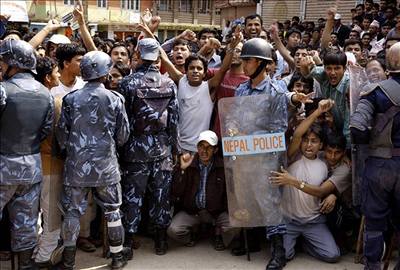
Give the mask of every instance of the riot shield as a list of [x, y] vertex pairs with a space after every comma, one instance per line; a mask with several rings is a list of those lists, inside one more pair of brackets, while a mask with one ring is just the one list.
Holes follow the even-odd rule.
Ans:
[[268, 179], [271, 171], [276, 171], [285, 163], [286, 155], [285, 132], [287, 128], [287, 112], [286, 97], [282, 95], [274, 96], [266, 95], [224, 98], [219, 101], [219, 115], [221, 122], [222, 145], [224, 156], [224, 162], [230, 224], [234, 227], [252, 227], [281, 224], [282, 218], [280, 206], [281, 193], [279, 188], [271, 186]]
[[[352, 149], [351, 153], [352, 157], [352, 197], [354, 206], [360, 206], [361, 202], [361, 184], [364, 170], [365, 166], [365, 162], [368, 157], [368, 145], [352, 144]], [[355, 111], [359, 102], [362, 92], [369, 91], [377, 85], [375, 83], [371, 83], [364, 68], [357, 66], [348, 66], [350, 77], [350, 115], [352, 115]]]

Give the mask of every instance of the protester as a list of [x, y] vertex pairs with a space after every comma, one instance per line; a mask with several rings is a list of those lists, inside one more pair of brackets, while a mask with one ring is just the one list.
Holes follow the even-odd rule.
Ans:
[[[194, 246], [200, 233], [200, 224], [204, 223], [213, 224], [213, 245], [215, 250], [220, 251], [225, 249], [225, 246], [229, 244], [233, 237], [227, 235], [231, 229], [229, 225], [229, 217], [227, 211], [227, 203], [223, 162], [217, 155], [218, 136], [213, 132], [209, 130], [200, 133], [197, 146], [198, 150], [195, 155], [186, 154], [180, 156], [180, 165], [177, 169], [174, 177], [171, 196], [176, 200], [176, 205], [180, 211], [173, 218], [167, 232], [170, 237], [175, 240], [182, 243], [186, 246]], [[224, 243], [223, 236], [229, 238]]]
[[85, 49], [78, 44], [63, 44], [58, 47], [56, 51], [56, 58], [58, 62], [59, 67], [61, 76], [59, 85], [52, 88], [50, 93], [55, 97], [63, 97], [74, 90], [81, 89], [85, 84], [83, 80], [79, 76], [81, 72], [80, 67], [80, 62], [83, 56], [86, 52]]
[[[58, 241], [60, 236], [60, 224], [59, 220], [61, 215], [57, 207], [52, 207], [58, 203], [62, 184], [62, 175], [64, 162], [57, 151], [58, 147], [55, 138], [54, 128], [59, 118], [61, 110], [62, 99], [58, 97], [54, 99], [55, 109], [55, 116], [53, 126], [50, 134], [41, 145], [41, 151], [43, 179], [40, 200], [40, 204], [42, 227], [42, 232], [39, 237], [35, 252], [35, 261], [39, 266], [48, 267], [54, 266], [58, 261], [55, 251], [58, 245]], [[59, 75], [57, 62], [51, 58], [46, 56], [38, 59], [37, 62], [35, 79], [44, 85], [48, 90], [59, 85], [60, 73]]]
[[[321, 101], [318, 110], [308, 118], [304, 120], [296, 130], [289, 147], [289, 153], [300, 150], [301, 156], [287, 168], [287, 171], [282, 169], [283, 173], [273, 172], [276, 176], [269, 178], [276, 181], [272, 181], [273, 184], [284, 185], [281, 206], [285, 220], [287, 231], [284, 237], [284, 246], [287, 260], [292, 260], [295, 254], [294, 247], [299, 236], [303, 236], [305, 243], [305, 250], [311, 255], [321, 260], [328, 262], [335, 262], [339, 259], [340, 253], [335, 241], [326, 224], [326, 219], [323, 214], [333, 210], [333, 205], [324, 206], [329, 196], [322, 202], [322, 208], [320, 205], [319, 197], [314, 197], [303, 192], [306, 184], [320, 186], [328, 177], [328, 172], [326, 164], [318, 157], [318, 153], [323, 147], [323, 135], [321, 126], [317, 124], [312, 124], [319, 114], [323, 113], [331, 108], [333, 104], [332, 100], [327, 100], [327, 102]], [[291, 185], [286, 185], [279, 180], [287, 180], [292, 181]], [[331, 188], [330, 193], [324, 195], [328, 195], [334, 190]]]

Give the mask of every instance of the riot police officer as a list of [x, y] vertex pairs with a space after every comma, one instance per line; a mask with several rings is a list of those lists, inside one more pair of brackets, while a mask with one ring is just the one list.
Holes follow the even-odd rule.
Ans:
[[127, 263], [122, 255], [123, 235], [123, 230], [119, 208], [122, 202], [119, 167], [117, 157], [117, 147], [122, 146], [127, 140], [129, 136], [129, 124], [124, 105], [124, 99], [119, 93], [106, 89], [103, 84], [106, 80], [112, 65], [111, 59], [105, 52], [93, 51], [84, 55], [80, 65], [82, 77], [87, 83], [82, 89], [76, 90], [66, 95], [63, 99], [61, 115], [56, 130], [56, 134], [61, 150], [66, 152], [64, 171], [63, 191], [61, 197], [62, 210], [64, 219], [62, 225], [61, 232], [64, 248], [62, 265], [63, 269], [73, 269], [75, 264], [76, 242], [79, 232], [79, 219], [85, 212], [88, 203], [87, 199], [89, 191], [93, 192], [95, 200], [103, 210], [108, 230], [108, 240], [112, 257], [111, 269], [120, 269]]
[[[350, 125], [353, 144], [369, 144], [369, 156], [366, 161], [361, 190], [361, 210], [365, 217], [364, 250], [364, 255], [367, 261], [364, 269], [370, 270], [381, 269], [381, 260], [384, 250], [384, 237], [383, 232], [388, 229], [390, 218], [394, 224], [397, 240], [400, 244], [400, 176], [398, 172], [400, 167], [400, 63], [399, 59], [400, 51], [400, 41], [390, 48], [387, 57], [390, 76], [388, 80], [378, 83], [377, 87], [363, 93], [356, 110], [351, 118]], [[400, 269], [399, 261], [395, 269]]]
[[[251, 78], [237, 87], [235, 94], [235, 96], [244, 96], [266, 94], [274, 97], [274, 106], [283, 107], [286, 112], [288, 102], [286, 96], [286, 90], [276, 81], [270, 78], [267, 73], [267, 67], [273, 61], [272, 57], [273, 49], [271, 45], [266, 41], [260, 38], [252, 38], [243, 45], [241, 56], [243, 63], [243, 67], [245, 74]], [[285, 252], [283, 244], [283, 236], [286, 232], [286, 228], [284, 224], [282, 224], [282, 215], [279, 210], [279, 202], [277, 208], [278, 213], [279, 211], [280, 220], [276, 220], [275, 224], [267, 224], [267, 236], [272, 242], [272, 257], [266, 268], [269, 269], [281, 269], [286, 265]], [[274, 197], [278, 203], [280, 199], [281, 195], [278, 188], [272, 186], [268, 189], [270, 193], [265, 195], [269, 197]], [[266, 185], [270, 185], [267, 181]]]
[[145, 192], [149, 198], [149, 210], [150, 220], [155, 226], [155, 252], [159, 255], [165, 254], [167, 249], [166, 231], [171, 221], [169, 198], [173, 166], [172, 155], [178, 153], [178, 133], [177, 129], [178, 119], [178, 105], [176, 95], [176, 87], [173, 81], [169, 78], [161, 75], [156, 64], [160, 57], [159, 44], [155, 39], [145, 38], [138, 42], [139, 58], [139, 66], [134, 73], [122, 80], [120, 84], [120, 92], [125, 96], [127, 112], [131, 126], [131, 134], [127, 143], [123, 148], [121, 154], [123, 173], [123, 196], [124, 226], [126, 230], [125, 249], [129, 258], [133, 256], [132, 250], [133, 236], [137, 231], [141, 216], [140, 212]]
[[18, 261], [19, 269], [36, 269], [31, 259], [32, 253], [37, 241], [37, 224], [42, 176], [42, 167], [40, 153], [40, 143], [50, 132], [54, 115], [54, 105], [53, 100], [47, 89], [33, 78], [31, 72], [35, 72], [36, 60], [34, 50], [31, 45], [26, 42], [18, 40], [5, 40], [0, 45], [0, 64], [4, 80], [1, 84], [0, 116], [0, 220], [3, 208], [8, 204], [11, 222], [12, 250], [18, 253]]

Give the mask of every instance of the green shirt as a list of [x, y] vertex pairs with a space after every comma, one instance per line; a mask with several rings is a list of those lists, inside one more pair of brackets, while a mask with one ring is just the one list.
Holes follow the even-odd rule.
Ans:
[[347, 142], [347, 147], [350, 148], [350, 132], [349, 125], [350, 113], [348, 93], [349, 93], [350, 79], [349, 74], [346, 70], [340, 82], [336, 86], [332, 86], [329, 81], [329, 79], [323, 67], [315, 66], [311, 71], [308, 77], [312, 77], [317, 80], [320, 84], [323, 99], [324, 98], [329, 98], [335, 101], [335, 105], [332, 109], [333, 114], [336, 127], [338, 131], [342, 130], [343, 134], [346, 138]]

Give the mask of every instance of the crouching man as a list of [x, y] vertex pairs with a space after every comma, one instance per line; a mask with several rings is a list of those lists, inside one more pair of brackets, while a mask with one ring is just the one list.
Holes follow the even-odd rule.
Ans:
[[218, 136], [213, 132], [209, 130], [200, 133], [197, 145], [197, 152], [194, 156], [187, 153], [180, 157], [180, 166], [175, 170], [172, 191], [172, 196], [176, 203], [180, 211], [174, 216], [170, 225], [167, 231], [168, 236], [181, 243], [187, 246], [191, 246], [195, 245], [196, 233], [200, 224], [204, 223], [212, 224], [214, 228], [214, 250], [221, 250], [225, 249], [222, 233], [224, 233], [225, 244], [229, 244], [233, 237], [233, 233], [232, 229], [229, 225], [229, 217], [227, 211], [227, 202], [223, 161], [216, 154], [217, 150]]
[[103, 209], [108, 229], [108, 239], [112, 256], [111, 269], [121, 269], [126, 263], [122, 255], [122, 250], [124, 230], [122, 226], [119, 208], [122, 202], [122, 195], [120, 183], [121, 178], [117, 158], [116, 146], [122, 146], [127, 140], [129, 136], [129, 124], [124, 105], [124, 98], [116, 92], [108, 90], [103, 85], [108, 75], [112, 65], [111, 58], [103, 52], [93, 51], [84, 55], [80, 64], [82, 77], [87, 83], [83, 88], [67, 94], [63, 99], [61, 115], [57, 126], [56, 133], [61, 149], [66, 152], [66, 158], [64, 172], [63, 192], [61, 196], [61, 204], [64, 217], [61, 230], [64, 247], [62, 269], [74, 269], [75, 262], [76, 242], [80, 230], [79, 219], [86, 211], [88, 203], [88, 193], [92, 190], [95, 200]]

